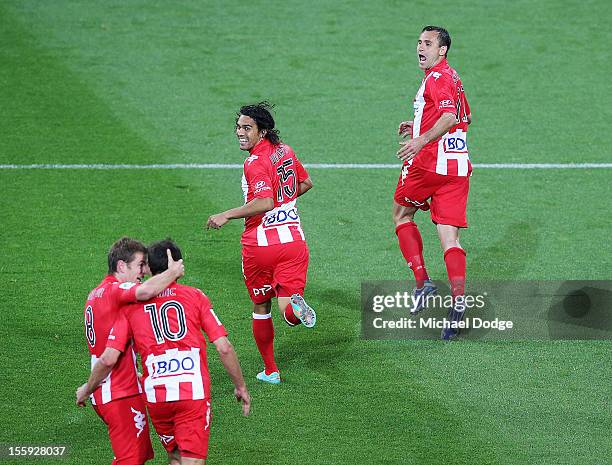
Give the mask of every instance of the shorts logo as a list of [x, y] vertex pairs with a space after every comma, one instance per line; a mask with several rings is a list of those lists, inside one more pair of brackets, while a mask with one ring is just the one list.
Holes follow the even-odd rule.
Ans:
[[404, 165], [401, 172], [401, 181], [403, 186], [404, 184], [404, 182], [406, 178], [408, 175], [408, 171], [409, 167], [408, 165]]
[[211, 402], [207, 401], [206, 421], [206, 423], [204, 429], [205, 431], [209, 428], [210, 424], [210, 413], [211, 415], [210, 403]]
[[439, 104], [439, 109], [446, 108], [454, 108], [454, 105], [452, 100], [441, 100]]
[[158, 435], [160, 439], [163, 444], [167, 445], [174, 440], [174, 435]]
[[268, 284], [267, 284], [260, 288], [252, 288], [253, 294], [255, 296], [262, 295], [266, 295], [266, 293], [272, 290], [272, 286]]
[[136, 435], [138, 438], [146, 426], [146, 419], [144, 413], [141, 412], [132, 408], [131, 409], [131, 410], [134, 414], [134, 422], [135, 426], [138, 430], [138, 431]]
[[421, 202], [415, 200], [412, 200], [407, 197], [404, 197], [405, 202], [411, 203], [417, 207], [421, 207], [425, 205], [426, 205], [427, 201]]

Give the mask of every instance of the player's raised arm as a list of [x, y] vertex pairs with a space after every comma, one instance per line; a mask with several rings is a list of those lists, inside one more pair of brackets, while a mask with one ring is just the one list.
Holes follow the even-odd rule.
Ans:
[[154, 297], [160, 293], [175, 281], [184, 275], [184, 264], [182, 259], [176, 260], [175, 262], [169, 249], [167, 250], [168, 264], [168, 269], [162, 273], [159, 274], [152, 277], [146, 281], [136, 289], [136, 299], [140, 301], [145, 301]]
[[219, 354], [219, 356], [223, 364], [235, 387], [234, 392], [237, 400], [242, 403], [242, 409], [243, 415], [247, 416], [250, 411], [250, 397], [245, 383], [237, 356], [233, 347], [228, 338], [224, 336], [217, 339], [213, 342]]

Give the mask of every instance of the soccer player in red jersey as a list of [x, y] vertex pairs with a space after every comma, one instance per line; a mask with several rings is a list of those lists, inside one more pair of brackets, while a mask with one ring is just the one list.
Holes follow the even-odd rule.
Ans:
[[218, 229], [232, 219], [245, 218], [245, 227], [242, 237], [242, 267], [246, 286], [253, 304], [253, 334], [264, 363], [264, 370], [256, 375], [258, 380], [274, 384], [280, 383], [281, 379], [274, 355], [274, 330], [271, 314], [271, 298], [277, 297], [279, 308], [288, 325], [295, 326], [301, 324], [311, 329], [316, 323], [316, 313], [303, 299], [309, 259], [309, 254], [296, 205], [297, 198], [312, 188], [312, 181], [291, 147], [281, 142], [267, 101], [258, 104], [242, 106], [237, 116], [235, 130], [240, 149], [249, 153], [244, 162], [242, 185], [245, 201], [244, 205], [210, 216], [206, 227]]
[[[447, 54], [451, 44], [450, 34], [444, 29], [436, 26], [427, 26], [421, 32], [416, 49], [420, 68], [425, 74], [414, 101], [414, 120], [402, 122], [399, 127], [399, 134], [410, 139], [403, 143], [396, 155], [404, 162], [394, 197], [393, 216], [401, 251], [416, 279], [414, 315], [422, 310], [426, 297], [437, 292], [435, 285], [429, 280], [422, 255], [422, 239], [413, 217], [417, 210], [430, 210], [431, 219], [435, 223], [444, 253], [444, 258], [454, 303], [449, 315], [450, 320], [461, 321], [466, 307], [463, 300], [466, 272], [466, 254], [459, 242], [459, 229], [467, 227], [466, 210], [469, 187], [469, 178], [472, 168], [469, 158], [466, 138], [468, 126], [471, 122], [471, 113], [459, 75], [447, 62]], [[442, 339], [451, 339], [457, 336], [457, 330], [446, 328], [442, 332]]]
[[[111, 332], [104, 354], [106, 362], [99, 361], [94, 367], [87, 383], [77, 391], [77, 401], [83, 400], [106, 375], [123, 352], [129, 349], [132, 338], [142, 361], [144, 391], [148, 410], [154, 426], [168, 454], [169, 462], [176, 464], [203, 465], [206, 459], [211, 416], [210, 403], [210, 382], [208, 370], [205, 341], [202, 330], [218, 351], [220, 358], [235, 386], [234, 394], [242, 404], [243, 415], [248, 415], [250, 408], [250, 399], [235, 352], [227, 337], [227, 332], [214, 312], [208, 297], [198, 289], [173, 282], [163, 291], [149, 301], [123, 306]], [[153, 275], [157, 276], [168, 268], [167, 249], [171, 251], [173, 258], [181, 259], [181, 251], [172, 241], [166, 240], [151, 245], [148, 250], [149, 266]]]
[[[91, 357], [91, 368], [102, 355], [110, 332], [122, 304], [151, 299], [184, 273], [182, 260], [175, 262], [171, 258], [169, 269], [165, 272], [148, 280], [143, 284], [138, 283], [143, 277], [147, 268], [146, 255], [147, 249], [141, 242], [125, 237], [113, 244], [108, 254], [108, 274], [100, 284], [89, 293], [84, 311], [85, 323], [85, 333]], [[141, 395], [142, 390], [137, 378], [134, 353], [130, 344], [123, 356], [119, 357], [113, 369], [105, 377], [102, 383], [91, 395], [91, 402], [96, 412], [107, 425], [112, 448], [115, 456], [112, 465], [139, 465], [152, 458], [153, 454], [145, 411], [145, 405]], [[84, 405], [84, 398], [80, 405]]]

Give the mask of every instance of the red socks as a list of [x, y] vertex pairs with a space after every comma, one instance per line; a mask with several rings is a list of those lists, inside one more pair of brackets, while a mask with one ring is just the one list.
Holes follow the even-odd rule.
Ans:
[[253, 313], [253, 321], [252, 328], [255, 341], [263, 360], [265, 367], [265, 373], [269, 374], [278, 370], [274, 356], [274, 329], [271, 314], [259, 314]]
[[400, 225], [396, 228], [396, 232], [399, 242], [400, 249], [404, 257], [414, 274], [416, 285], [419, 288], [423, 286], [425, 280], [429, 279], [427, 272], [425, 268], [424, 261], [422, 253], [423, 249], [422, 239], [416, 223], [412, 222], [408, 222]]
[[464, 294], [466, 274], [466, 252], [462, 249], [458, 247], [452, 247], [445, 252], [444, 256], [448, 277], [451, 287], [452, 296], [456, 297]]
[[296, 317], [291, 304], [292, 303], [288, 303], [284, 311], [284, 316], [285, 320], [289, 326], [295, 326], [301, 324], [301, 322], [297, 316]]

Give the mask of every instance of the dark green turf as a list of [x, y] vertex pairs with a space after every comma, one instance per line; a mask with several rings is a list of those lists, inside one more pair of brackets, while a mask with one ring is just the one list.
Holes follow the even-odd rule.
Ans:
[[[185, 249], [188, 283], [208, 292], [238, 351], [253, 395], [253, 417], [242, 419], [215, 353], [210, 356], [215, 401], [209, 463], [347, 464], [602, 464], [610, 462], [610, 342], [499, 342], [363, 341], [359, 339], [359, 288], [362, 280], [409, 278], [390, 221], [390, 204], [398, 173], [393, 170], [311, 170], [316, 188], [299, 202], [311, 253], [307, 298], [319, 311], [319, 325], [311, 332], [286, 329], [276, 313], [278, 358], [286, 381], [276, 388], [251, 382], [261, 363], [250, 333], [250, 305], [240, 274], [240, 221], [214, 232], [201, 229], [208, 215], [241, 203], [240, 171], [1, 171], [0, 291], [3, 301], [0, 360], [1, 443], [66, 443], [72, 449], [69, 464], [109, 464], [111, 455], [103, 426], [92, 410], [73, 406], [74, 388], [86, 378], [89, 365], [82, 328], [82, 304], [87, 293], [102, 278], [108, 245], [125, 233], [149, 242], [170, 235]], [[0, 110], [3, 116], [0, 163], [238, 163], [242, 160], [232, 133], [235, 111], [241, 104], [266, 97], [277, 103], [278, 127], [305, 162], [394, 162], [396, 125], [408, 112], [420, 78], [413, 54], [418, 29], [428, 22], [447, 25], [454, 39], [450, 61], [460, 71], [473, 109], [472, 152], [475, 162], [609, 162], [608, 123], [612, 101], [608, 89], [610, 28], [603, 24], [606, 2], [479, 2], [456, 8], [399, 2], [278, 3], [150, 2], [24, 2], [0, 4]], [[468, 254], [469, 277], [484, 279], [611, 279], [609, 170], [477, 170], [472, 178], [469, 218], [471, 226], [461, 237]], [[421, 214], [426, 260], [432, 277], [444, 280], [445, 272], [433, 225]], [[156, 464], [165, 463], [156, 439]]]

